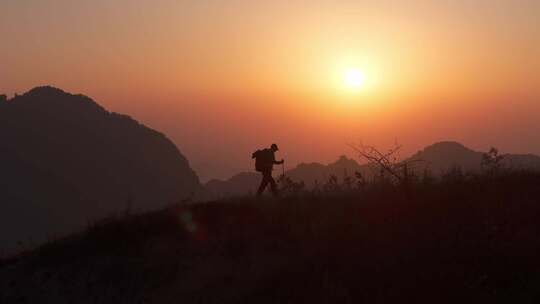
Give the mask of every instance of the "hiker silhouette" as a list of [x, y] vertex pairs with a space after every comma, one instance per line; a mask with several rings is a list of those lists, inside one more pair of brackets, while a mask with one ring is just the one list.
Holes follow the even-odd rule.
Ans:
[[275, 152], [279, 150], [276, 144], [272, 144], [270, 148], [255, 151], [252, 155], [252, 158], [256, 160], [255, 170], [262, 173], [262, 179], [256, 195], [260, 197], [269, 183], [272, 192], [274, 196], [278, 196], [277, 184], [272, 176], [273, 164], [283, 164], [285, 160], [277, 161], [275, 159]]

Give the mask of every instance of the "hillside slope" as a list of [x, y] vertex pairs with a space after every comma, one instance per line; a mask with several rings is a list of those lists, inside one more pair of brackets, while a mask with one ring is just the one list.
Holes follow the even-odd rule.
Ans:
[[277, 201], [240, 199], [188, 206], [173, 207], [162, 211], [105, 221], [80, 235], [50, 243], [38, 250], [0, 264], [0, 303], [309, 303], [456, 303], [465, 301], [472, 303], [536, 303], [539, 298], [540, 265], [537, 255], [540, 246], [537, 238], [540, 231], [540, 175], [515, 174], [494, 179], [464, 180], [418, 187], [406, 195], [394, 187], [376, 188], [357, 193], [292, 197]]

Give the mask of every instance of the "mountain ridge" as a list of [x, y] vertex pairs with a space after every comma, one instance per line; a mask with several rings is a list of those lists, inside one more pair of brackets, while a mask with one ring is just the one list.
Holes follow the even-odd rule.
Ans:
[[[136, 212], [159, 209], [171, 203], [191, 198], [202, 190], [198, 177], [176, 145], [162, 133], [144, 126], [129, 116], [108, 111], [88, 96], [67, 93], [60, 89], [44, 85], [5, 101], [0, 108], [0, 184], [3, 190], [0, 197], [4, 203], [0, 221], [8, 224], [0, 235], [0, 245], [11, 244], [21, 241], [39, 243], [55, 235], [61, 235], [84, 227], [86, 223], [128, 209]], [[15, 218], [31, 219], [29, 225], [20, 224]]]

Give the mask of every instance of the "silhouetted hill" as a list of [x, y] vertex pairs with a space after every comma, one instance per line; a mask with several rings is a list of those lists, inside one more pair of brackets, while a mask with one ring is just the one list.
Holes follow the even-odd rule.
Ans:
[[307, 187], [313, 187], [317, 181], [317, 183], [323, 183], [327, 181], [331, 175], [334, 175], [341, 179], [345, 176], [353, 176], [357, 171], [364, 173], [368, 170], [368, 166], [364, 165], [359, 165], [357, 161], [350, 159], [343, 155], [336, 162], [324, 165], [318, 163], [300, 164], [296, 167], [286, 172], [287, 176], [296, 181], [304, 181]]
[[503, 162], [506, 167], [520, 169], [525, 169], [540, 170], [540, 157], [536, 155], [532, 154], [505, 154], [504, 157]]
[[81, 95], [73, 95], [52, 87], [38, 87], [26, 93], [0, 103], [0, 199], [1, 203], [0, 221], [3, 225], [0, 234], [0, 247], [13, 247], [14, 242], [21, 241], [27, 245], [29, 238], [38, 243], [46, 238], [83, 228], [90, 220], [104, 217], [112, 212], [121, 212], [127, 208], [137, 211], [151, 210], [161, 208], [166, 204], [188, 198], [200, 188], [199, 180], [185, 158], [173, 143], [162, 134], [140, 124], [128, 116], [109, 112], [88, 97]]
[[[479, 152], [472, 150], [457, 142], [440, 142], [429, 146], [418, 152], [407, 160], [423, 160], [424, 162], [415, 164], [416, 169], [421, 169], [426, 168], [436, 175], [440, 174], [452, 168], [456, 167], [460, 168], [464, 171], [478, 173], [481, 169], [481, 165], [483, 152]], [[536, 170], [540, 169], [540, 156], [530, 154], [526, 155], [514, 154], [504, 154], [503, 163], [504, 167], [512, 169], [527, 169]]]
[[[422, 160], [422, 162], [414, 162], [410, 168], [420, 174], [425, 170], [430, 171], [434, 176], [438, 176], [454, 168], [459, 168], [466, 172], [478, 173], [481, 169], [481, 165], [483, 152], [478, 152], [468, 148], [458, 142], [444, 141], [428, 146], [405, 160], [407, 161]], [[345, 176], [352, 176], [359, 171], [365, 178], [369, 179], [376, 173], [375, 166], [368, 164], [360, 164], [355, 160], [342, 155], [336, 162], [325, 165], [318, 163], [302, 163], [295, 167], [286, 171], [286, 175], [295, 181], [303, 181], [307, 188], [313, 188], [316, 183], [323, 184], [333, 175], [342, 181]], [[260, 182], [260, 174], [256, 172], [244, 172], [228, 180], [213, 180], [204, 185], [209, 198], [215, 198], [244, 195], [255, 192]], [[530, 155], [504, 154], [503, 165], [507, 168], [540, 170], [540, 156]], [[281, 171], [277, 168], [273, 175], [279, 175]]]
[[236, 175], [225, 181], [215, 179], [208, 181], [205, 185], [205, 194], [210, 198], [215, 198], [235, 196], [242, 196], [251, 193], [255, 193], [260, 182], [260, 174], [253, 172], [243, 172]]
[[418, 152], [407, 160], [422, 160], [426, 162], [422, 164], [425, 166], [435, 174], [439, 174], [454, 167], [459, 167], [465, 171], [474, 171], [476, 172], [480, 170], [483, 153], [474, 151], [457, 142], [445, 141], [447, 142], [439, 142], [429, 146]]

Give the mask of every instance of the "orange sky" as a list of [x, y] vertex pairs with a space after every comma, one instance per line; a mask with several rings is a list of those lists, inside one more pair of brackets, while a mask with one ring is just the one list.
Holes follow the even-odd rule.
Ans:
[[[238, 171], [252, 169], [250, 154], [255, 149], [277, 141], [289, 167], [301, 161], [334, 161], [340, 154], [351, 153], [345, 143], [359, 140], [385, 148], [397, 140], [405, 146], [403, 154], [407, 155], [437, 140], [457, 140], [475, 149], [486, 150], [491, 144], [506, 152], [540, 154], [540, 42], [540, 1], [267, 1], [183, 1], [163, 0], [145, 1], [123, 0], [109, 1], [27, 0], [0, 2], [0, 91], [9, 95], [26, 91], [35, 86], [49, 84], [71, 92], [86, 94], [111, 110], [127, 114], [167, 134], [188, 158], [203, 180], [213, 177], [227, 177]], [[366, 79], [366, 86], [357, 90], [347, 89], [342, 80], [345, 71], [352, 68], [361, 70]]]

